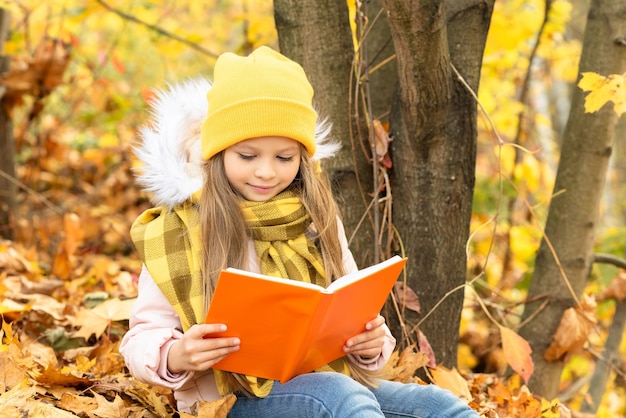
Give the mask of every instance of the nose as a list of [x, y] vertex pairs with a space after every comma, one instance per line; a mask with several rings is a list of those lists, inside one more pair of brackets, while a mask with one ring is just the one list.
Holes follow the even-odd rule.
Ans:
[[276, 176], [276, 170], [274, 166], [271, 162], [265, 161], [261, 161], [255, 170], [255, 176], [262, 179], [270, 179]]

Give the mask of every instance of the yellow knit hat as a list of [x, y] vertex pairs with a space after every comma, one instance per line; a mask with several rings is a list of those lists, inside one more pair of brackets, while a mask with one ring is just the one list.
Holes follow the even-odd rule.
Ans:
[[201, 128], [202, 158], [207, 160], [228, 147], [244, 140], [262, 136], [282, 136], [294, 139], [303, 144], [312, 157], [316, 150], [315, 133], [317, 114], [312, 105], [313, 90], [302, 67], [279, 53], [267, 47], [260, 47], [248, 56], [243, 57], [230, 53], [223, 54], [218, 58], [214, 70], [214, 81], [212, 87], [207, 94], [208, 106], [208, 114]]

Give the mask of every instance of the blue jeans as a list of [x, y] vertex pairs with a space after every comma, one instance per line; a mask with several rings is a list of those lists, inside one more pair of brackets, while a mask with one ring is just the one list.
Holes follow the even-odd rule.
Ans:
[[477, 413], [450, 392], [433, 385], [404, 384], [390, 381], [378, 381], [378, 388], [369, 388], [340, 373], [325, 372], [300, 375], [283, 384], [275, 383], [269, 396], [262, 398], [248, 398], [240, 395], [229, 414], [228, 418], [254, 418], [258, 417], [287, 418], [309, 417], [314, 418], [356, 418], [385, 417], [389, 418], [410, 417], [427, 418], [478, 417]]

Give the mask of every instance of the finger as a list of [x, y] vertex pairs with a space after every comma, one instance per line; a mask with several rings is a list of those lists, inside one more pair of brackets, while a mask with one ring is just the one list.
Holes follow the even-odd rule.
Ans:
[[204, 352], [196, 353], [196, 355], [192, 362], [197, 368], [197, 370], [205, 370], [213, 366], [226, 357], [230, 354], [239, 350], [239, 345], [234, 346], [229, 346]]
[[203, 340], [202, 343], [193, 350], [187, 352], [185, 357], [186, 369], [196, 371], [205, 370], [211, 367], [229, 354], [238, 351], [240, 347], [239, 338], [208, 338], [210, 339]]
[[364, 332], [357, 335], [351, 338], [346, 342], [346, 346], [351, 347], [368, 341], [373, 340], [383, 339], [386, 333], [383, 327], [378, 327], [368, 331]]
[[380, 327], [385, 323], [385, 319], [382, 315], [378, 315], [376, 318], [370, 321], [366, 324], [366, 330], [371, 330]]
[[189, 329], [186, 333], [198, 338], [207, 335], [212, 335], [221, 333], [227, 331], [227, 326], [224, 324], [196, 324], [189, 328]]

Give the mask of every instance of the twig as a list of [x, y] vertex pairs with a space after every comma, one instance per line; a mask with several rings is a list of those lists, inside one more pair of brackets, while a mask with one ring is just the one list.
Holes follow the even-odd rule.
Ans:
[[23, 190], [39, 199], [43, 203], [54, 212], [62, 216], [65, 212], [60, 208], [53, 203], [40, 193], [37, 192], [4, 171], [5, 170], [0, 169], [0, 176], [4, 178], [18, 187]]
[[141, 25], [166, 37], [182, 43], [203, 54], [217, 59], [218, 54], [214, 53], [191, 41], [182, 37], [167, 31], [155, 25], [143, 21], [134, 16], [133, 16], [111, 6], [102, 0], [96, 0], [96, 2], [111, 12], [128, 21]]

